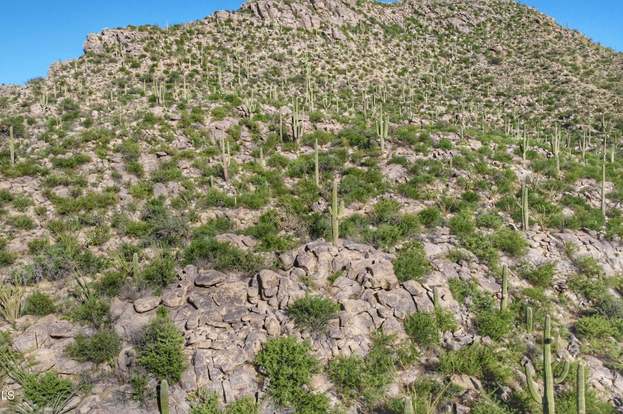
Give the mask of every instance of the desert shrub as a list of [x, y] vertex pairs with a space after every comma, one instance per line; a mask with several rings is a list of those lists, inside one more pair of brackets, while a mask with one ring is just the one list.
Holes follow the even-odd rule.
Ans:
[[464, 212], [455, 215], [450, 219], [448, 224], [451, 232], [456, 235], [471, 234], [475, 229], [475, 224], [473, 220], [472, 216], [470, 212]]
[[446, 375], [459, 374], [464, 374], [483, 379], [487, 379], [504, 378], [510, 376], [509, 369], [504, 367], [500, 361], [500, 357], [489, 347], [478, 344], [473, 344], [468, 347], [455, 351], [449, 351], [441, 355], [439, 362], [439, 370]]
[[120, 292], [126, 281], [127, 273], [123, 271], [110, 271], [103, 275], [94, 285], [95, 288], [98, 293], [105, 296], [112, 297], [119, 295]]
[[436, 319], [434, 313], [420, 312], [416, 312], [408, 317], [405, 321], [405, 331], [419, 346], [427, 347], [439, 344], [440, 338], [439, 328], [438, 328]]
[[110, 316], [109, 312], [110, 308], [110, 303], [94, 295], [90, 295], [89, 297], [75, 305], [70, 311], [69, 314], [70, 319], [78, 322], [90, 324], [95, 327], [100, 327], [110, 323]]
[[576, 323], [575, 328], [578, 334], [582, 338], [593, 339], [597, 339], [611, 337], [619, 337], [623, 335], [610, 320], [600, 315], [594, 315], [590, 316], [585, 316], [579, 319]]
[[492, 240], [495, 247], [512, 256], [517, 257], [525, 254], [527, 247], [527, 242], [521, 233], [511, 229], [503, 228], [496, 231], [492, 236]]
[[317, 332], [324, 331], [329, 320], [336, 318], [340, 308], [338, 304], [329, 299], [321, 297], [306, 295], [306, 296], [294, 302], [288, 309], [288, 314], [295, 322], [298, 327]]
[[92, 362], [98, 364], [111, 361], [116, 358], [121, 350], [121, 341], [118, 335], [113, 330], [101, 330], [90, 336], [78, 335], [73, 342], [67, 349], [69, 356], [74, 359], [81, 362]]
[[235, 271], [239, 271], [251, 273], [259, 269], [262, 264], [261, 258], [251, 253], [246, 252], [226, 242], [220, 242], [214, 239], [205, 237], [200, 237], [192, 240], [190, 244], [183, 253], [187, 263], [196, 263], [209, 262], [216, 270]]
[[161, 252], [144, 268], [141, 274], [141, 278], [146, 281], [151, 285], [155, 287], [164, 287], [176, 280], [175, 261], [171, 254], [166, 252]]
[[431, 228], [436, 227], [442, 224], [443, 220], [441, 212], [438, 208], [434, 207], [429, 207], [420, 211], [418, 214], [419, 221], [425, 226]]
[[310, 345], [305, 342], [300, 342], [291, 337], [284, 337], [269, 340], [257, 355], [256, 362], [261, 372], [269, 378], [269, 393], [275, 402], [282, 406], [296, 406], [297, 402], [307, 393], [304, 387], [309, 384], [313, 374], [319, 372], [319, 363], [310, 353]]
[[359, 399], [369, 406], [373, 406], [383, 398], [387, 387], [393, 379], [397, 364], [401, 362], [402, 347], [396, 347], [392, 337], [379, 333], [374, 334], [372, 347], [364, 358], [354, 355], [346, 357], [338, 357], [331, 361], [328, 368], [329, 377], [342, 397], [348, 400]]
[[479, 335], [487, 336], [494, 340], [499, 340], [511, 333], [513, 327], [513, 323], [515, 315], [509, 311], [499, 311], [494, 308], [488, 308], [477, 311], [475, 323]]
[[254, 398], [247, 396], [239, 399], [228, 405], [225, 409], [224, 414], [259, 414], [259, 407]]
[[63, 379], [53, 372], [47, 372], [39, 374], [26, 374], [21, 382], [24, 398], [35, 406], [41, 409], [48, 407], [52, 407], [60, 401], [65, 401], [71, 396], [74, 390], [73, 384], [68, 379]]
[[22, 310], [23, 314], [29, 315], [44, 316], [56, 312], [56, 306], [53, 299], [45, 293], [39, 291], [35, 291], [26, 297]]
[[401, 250], [400, 250], [394, 263], [394, 268], [396, 275], [401, 282], [409, 280], [420, 280], [431, 270], [431, 266], [428, 260], [421, 244], [416, 242], [413, 242]]
[[171, 383], [176, 383], [181, 379], [181, 375], [187, 365], [186, 357], [184, 353], [184, 337], [167, 315], [163, 312], [159, 312], [155, 319], [148, 324], [142, 336], [138, 345], [138, 363], [150, 373], [159, 379], [166, 379]]
[[545, 263], [537, 265], [532, 265], [528, 263], [525, 263], [520, 266], [519, 271], [520, 275], [525, 279], [529, 281], [532, 285], [540, 287], [547, 288], [551, 286], [551, 285], [555, 270], [555, 263]]
[[473, 405], [471, 413], [476, 414], [512, 414], [513, 412], [492, 400], [482, 400]]
[[490, 266], [494, 267], [497, 266], [499, 259], [499, 255], [491, 239], [486, 235], [476, 232], [477, 233], [461, 236], [460, 239], [463, 247], [472, 252], [476, 257], [485, 262]]
[[260, 216], [259, 221], [257, 224], [247, 229], [245, 233], [254, 237], [260, 241], [258, 248], [263, 251], [283, 251], [292, 247], [293, 241], [291, 237], [285, 234], [280, 234], [281, 226], [281, 218], [276, 210], [269, 210]]

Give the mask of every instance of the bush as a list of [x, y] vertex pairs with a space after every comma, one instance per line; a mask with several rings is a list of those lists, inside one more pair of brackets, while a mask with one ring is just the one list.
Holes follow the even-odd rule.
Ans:
[[495, 247], [514, 257], [518, 257], [526, 253], [527, 247], [527, 242], [521, 233], [511, 229], [504, 228], [495, 232], [492, 237], [492, 240]]
[[170, 253], [161, 253], [155, 257], [151, 263], [144, 268], [141, 274], [141, 278], [146, 281], [151, 285], [157, 287], [164, 287], [176, 280], [175, 262]]
[[419, 346], [428, 347], [439, 344], [440, 340], [439, 331], [434, 313], [418, 312], [409, 316], [404, 323], [406, 332]]
[[239, 271], [247, 273], [257, 272], [262, 264], [261, 258], [251, 253], [246, 252], [226, 242], [219, 242], [215, 239], [204, 237], [200, 237], [193, 240], [184, 252], [184, 256], [187, 263], [195, 263], [209, 262], [215, 269], [225, 271]]
[[442, 224], [443, 220], [441, 213], [439, 209], [435, 207], [430, 207], [422, 210], [418, 213], [418, 217], [421, 223], [427, 227], [431, 228], [436, 227]]
[[586, 316], [579, 319], [576, 323], [575, 329], [580, 337], [590, 339], [602, 339], [610, 337], [615, 337], [619, 336], [619, 332], [610, 320], [600, 315], [595, 315], [591, 316]]
[[394, 270], [399, 281], [403, 282], [409, 280], [420, 280], [431, 270], [431, 266], [420, 243], [413, 242], [399, 252], [394, 264]]
[[293, 337], [283, 337], [269, 340], [257, 355], [256, 362], [261, 372], [269, 378], [269, 392], [276, 403], [282, 406], [294, 406], [307, 392], [304, 387], [309, 384], [313, 374], [319, 372], [319, 363], [310, 353], [310, 347], [309, 343], [299, 342]]
[[80, 334], [75, 338], [74, 343], [69, 346], [67, 350], [70, 357], [81, 362], [92, 362], [98, 364], [111, 361], [116, 358], [121, 350], [121, 340], [115, 332], [110, 330], [102, 330], [89, 337]]
[[329, 299], [315, 296], [310, 296], [306, 296], [294, 302], [288, 309], [288, 315], [293, 318], [296, 324], [299, 328], [308, 329], [312, 331], [324, 331], [329, 320], [336, 318], [340, 307], [339, 305]]
[[492, 308], [491, 308], [477, 312], [475, 323], [479, 335], [483, 336], [487, 336], [494, 340], [499, 340], [511, 333], [513, 329], [514, 314], [509, 311], [499, 311]]
[[95, 327], [100, 327], [110, 322], [109, 309], [110, 311], [110, 305], [107, 301], [92, 295], [72, 309], [69, 314], [70, 318], [75, 321], [84, 323], [88, 323]]
[[178, 382], [187, 364], [184, 352], [184, 336], [173, 323], [166, 314], [160, 312], [157, 316], [146, 328], [143, 334], [138, 347], [138, 363], [158, 379], [165, 379], [172, 383]]
[[439, 368], [442, 373], [447, 375], [458, 374], [464, 374], [483, 379], [502, 379], [510, 376], [509, 369], [504, 367], [499, 360], [499, 356], [495, 354], [491, 348], [478, 344], [473, 344], [468, 347], [455, 351], [448, 351], [440, 357], [439, 364]]
[[56, 312], [56, 306], [53, 300], [50, 296], [45, 293], [37, 291], [35, 291], [25, 299], [22, 312], [26, 315], [30, 315], [43, 316]]
[[23, 389], [24, 397], [36, 407], [40, 409], [52, 407], [60, 401], [65, 401], [72, 395], [74, 387], [72, 383], [68, 380], [60, 378], [57, 373], [49, 372], [39, 374], [26, 374], [21, 384]]
[[390, 337], [377, 332], [373, 338], [372, 348], [364, 358], [354, 355], [346, 357], [339, 357], [330, 362], [328, 370], [329, 377], [343, 398], [348, 400], [358, 398], [369, 406], [373, 406], [384, 397], [386, 387], [392, 382], [397, 364], [401, 362], [402, 348], [397, 348]]
[[555, 263], [546, 263], [535, 266], [528, 263], [526, 263], [521, 266], [520, 267], [519, 271], [522, 277], [527, 280], [533, 285], [538, 287], [547, 288], [551, 286], [551, 285], [555, 270]]

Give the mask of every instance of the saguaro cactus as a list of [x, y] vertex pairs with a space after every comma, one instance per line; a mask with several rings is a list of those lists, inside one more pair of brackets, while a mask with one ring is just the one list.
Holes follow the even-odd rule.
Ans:
[[170, 414], [169, 405], [169, 388], [167, 380], [163, 379], [160, 384], [159, 397], [160, 414]]
[[229, 182], [229, 178], [230, 154], [230, 149], [229, 142], [226, 143], [224, 137], [221, 140], [221, 153], [223, 173], [223, 176], [226, 182]]
[[404, 406], [403, 413], [406, 414], [415, 414], [413, 402], [411, 397], [407, 396], [408, 397], [405, 397], [403, 402]]
[[343, 205], [338, 205], [338, 180], [334, 178], [333, 182], [332, 193], [332, 205], [330, 209], [331, 219], [332, 236], [333, 244], [336, 245], [338, 244], [339, 236], [339, 224], [343, 210]]
[[576, 389], [576, 398], [577, 414], [586, 414], [585, 389], [585, 371], [583, 363], [580, 361], [577, 368]]
[[606, 194], [605, 196], [606, 188], [606, 161], [607, 141], [605, 136], [603, 141], [602, 168], [602, 172], [601, 195], [601, 211], [604, 218], [606, 217]]
[[508, 277], [507, 272], [508, 274], [506, 267], [503, 267], [502, 272], [502, 287], [501, 298], [500, 309], [502, 312], [506, 310], [507, 310], [509, 301], [508, 284]]
[[303, 124], [299, 110], [298, 101], [295, 101], [294, 109], [293, 109], [291, 118], [291, 122], [292, 134], [294, 141], [298, 144], [303, 134]]
[[529, 202], [528, 195], [529, 195], [527, 182], [525, 180], [522, 184], [521, 195], [521, 202], [522, 224], [522, 230], [526, 233], [529, 229]]
[[533, 331], [533, 311], [532, 307], [528, 306], [527, 306], [525, 310], [526, 324], [526, 329], [528, 333], [532, 333]]
[[560, 132], [557, 126], [556, 128], [552, 142], [552, 150], [555, 158], [556, 174], [558, 177], [560, 174]]
[[524, 367], [525, 369], [526, 380], [530, 394], [535, 401], [542, 402], [543, 414], [556, 414], [555, 406], [554, 387], [554, 382], [563, 382], [569, 371], [569, 365], [568, 360], [564, 362], [564, 368], [560, 377], [556, 378], [554, 377], [552, 365], [552, 347], [553, 339], [551, 335], [551, 319], [548, 314], [545, 318], [543, 337], [543, 383], [544, 391], [542, 397], [538, 392], [537, 387], [534, 381], [534, 371], [531, 365], [527, 362]]
[[315, 184], [318, 189], [320, 186], [320, 179], [319, 158], [319, 150], [318, 141], [316, 138], [314, 146], [314, 154], [315, 174]]
[[388, 136], [389, 118], [381, 113], [378, 120], [376, 122], [376, 132], [378, 137], [380, 141], [381, 150], [382, 154], [385, 154], [385, 142]]
[[11, 165], [14, 166], [15, 164], [15, 144], [13, 126], [9, 126], [9, 146]]

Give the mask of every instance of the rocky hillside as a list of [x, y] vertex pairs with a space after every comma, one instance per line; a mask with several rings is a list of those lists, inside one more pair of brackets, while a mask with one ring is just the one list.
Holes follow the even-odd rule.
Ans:
[[192, 414], [379, 413], [577, 413], [579, 400], [590, 414], [623, 412], [623, 148], [623, 55], [598, 45], [529, 8], [507, 0], [407, 0], [390, 5], [367, 0], [251, 0], [235, 12], [218, 12], [203, 20], [164, 29], [150, 26], [115, 29], [88, 35], [81, 58], [52, 65], [47, 78], [0, 88], [0, 411], [11, 413], [188, 413]]

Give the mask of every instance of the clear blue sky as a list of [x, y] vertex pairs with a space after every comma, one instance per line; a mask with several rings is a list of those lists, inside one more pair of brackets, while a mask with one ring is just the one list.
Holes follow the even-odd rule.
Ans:
[[[100, 31], [104, 28], [121, 27], [133, 24], [156, 24], [161, 26], [193, 20], [204, 17], [219, 9], [237, 9], [243, 0], [31, 0], [0, 0], [3, 4], [0, 13], [0, 83], [23, 83], [29, 79], [46, 75], [48, 66], [55, 61], [78, 57], [82, 52], [82, 46], [87, 33]], [[565, 26], [578, 29], [602, 44], [623, 51], [623, 0], [598, 0], [594, 2], [583, 0], [521, 0], [553, 17]]]

